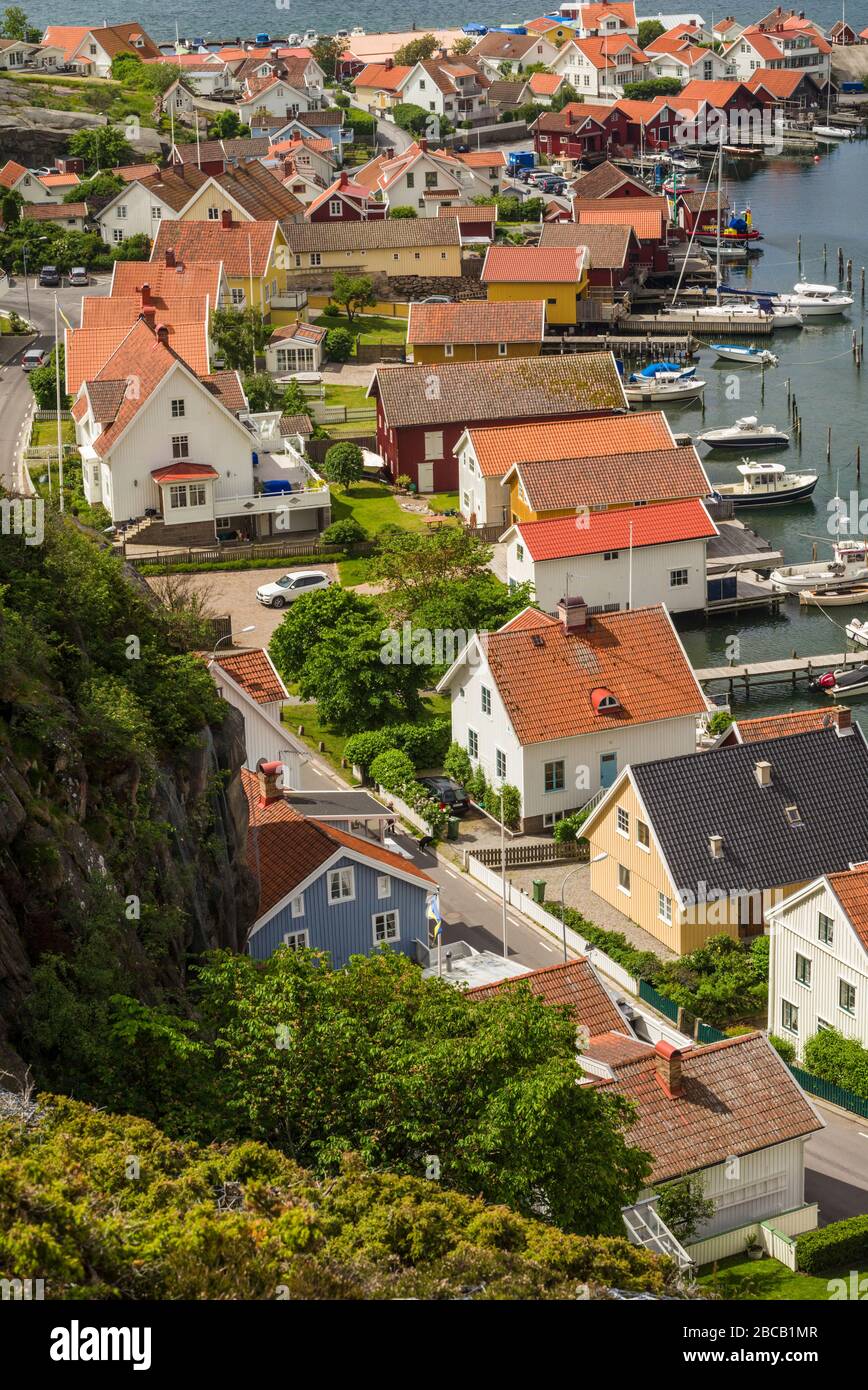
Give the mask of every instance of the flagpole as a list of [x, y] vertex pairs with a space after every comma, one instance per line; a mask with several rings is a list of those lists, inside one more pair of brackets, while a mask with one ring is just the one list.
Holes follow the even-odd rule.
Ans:
[[60, 366], [60, 346], [58, 324], [58, 302], [57, 293], [55, 290], [54, 299], [55, 360], [57, 435], [58, 471], [59, 481], [59, 503], [60, 511], [64, 512], [63, 469], [62, 427], [61, 410]]

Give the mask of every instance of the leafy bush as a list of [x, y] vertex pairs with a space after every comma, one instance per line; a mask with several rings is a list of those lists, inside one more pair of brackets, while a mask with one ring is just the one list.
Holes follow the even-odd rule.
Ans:
[[473, 767], [469, 755], [464, 747], [454, 740], [450, 745], [443, 761], [444, 772], [466, 789], [473, 775]]
[[805, 1233], [796, 1237], [796, 1251], [797, 1269], [809, 1273], [818, 1273], [839, 1266], [861, 1268], [868, 1259], [868, 1215], [860, 1215], [831, 1224], [821, 1229]]
[[792, 1042], [773, 1033], [769, 1033], [768, 1037], [771, 1044], [786, 1063], [790, 1065], [794, 1064], [796, 1060], [796, 1048]]
[[349, 329], [341, 327], [335, 327], [328, 330], [325, 336], [324, 343], [326, 357], [331, 361], [340, 362], [346, 362], [353, 353], [354, 338]]
[[557, 843], [570, 842], [580, 838], [579, 831], [590, 814], [590, 809], [581, 808], [577, 811], [555, 823], [553, 830], [553, 838]]
[[393, 748], [379, 754], [373, 761], [370, 768], [372, 780], [386, 790], [401, 796], [405, 788], [415, 780], [413, 764], [406, 754], [397, 749]]
[[517, 788], [509, 784], [504, 784], [498, 787], [487, 786], [483, 796], [483, 808], [493, 817], [499, 821], [502, 813], [504, 822], [508, 827], [513, 828], [518, 826], [521, 816], [521, 794]]
[[806, 1042], [804, 1052], [805, 1069], [817, 1077], [849, 1090], [868, 1100], [868, 1049], [862, 1046], [858, 1039], [845, 1037], [837, 1029], [822, 1029]]
[[327, 544], [338, 544], [348, 546], [368, 539], [368, 534], [363, 526], [354, 517], [348, 517], [331, 523], [322, 533], [320, 539]]
[[380, 729], [362, 732], [349, 738], [344, 748], [344, 756], [354, 765], [359, 766], [364, 772], [372, 771], [372, 763], [379, 754], [395, 749], [407, 755], [416, 768], [440, 766], [443, 762], [450, 729], [450, 721], [447, 716], [421, 724], [408, 723], [384, 726]]
[[362, 450], [359, 446], [349, 441], [345, 441], [333, 445], [327, 450], [322, 470], [326, 477], [335, 484], [349, 490], [351, 484], [360, 480], [364, 475]]
[[715, 736], [724, 732], [733, 724], [733, 716], [729, 711], [723, 710], [718, 710], [707, 720], [707, 728], [709, 733]]

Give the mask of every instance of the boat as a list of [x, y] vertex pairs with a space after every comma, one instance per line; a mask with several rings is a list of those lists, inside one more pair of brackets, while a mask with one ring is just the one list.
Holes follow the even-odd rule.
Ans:
[[853, 619], [846, 627], [845, 630], [848, 637], [859, 645], [868, 646], [868, 622], [861, 622], [857, 619]]
[[773, 303], [798, 311], [804, 319], [826, 318], [843, 314], [853, 305], [854, 300], [852, 296], [841, 291], [834, 285], [823, 285], [800, 281], [795, 284], [793, 293], [785, 293], [774, 296]]
[[798, 310], [770, 305], [767, 310], [758, 305], [744, 302], [723, 303], [696, 305], [671, 305], [662, 307], [662, 314], [684, 321], [699, 323], [710, 321], [720, 324], [722, 320], [733, 325], [756, 323], [760, 324], [771, 323], [773, 330], [802, 327], [803, 320]]
[[699, 434], [696, 440], [717, 449], [740, 448], [748, 447], [752, 449], [760, 448], [787, 447], [790, 441], [790, 434], [771, 425], [760, 425], [756, 416], [748, 416], [737, 420], [734, 426], [723, 427], [709, 430]]
[[868, 664], [857, 665], [824, 673], [810, 682], [810, 689], [820, 690], [831, 696], [844, 695], [854, 695], [868, 690]]
[[734, 160], [759, 159], [763, 158], [765, 154], [763, 147], [759, 146], [725, 145], [723, 147], [724, 153]]
[[828, 125], [820, 126], [816, 125], [812, 127], [812, 133], [821, 137], [832, 140], [843, 139], [852, 139], [854, 136], [854, 132], [845, 128]]
[[747, 261], [751, 253], [752, 248], [744, 244], [730, 244], [725, 245], [721, 244], [720, 259], [730, 262], [742, 262]]
[[770, 577], [772, 589], [777, 592], [796, 594], [807, 587], [818, 593], [825, 589], [841, 589], [848, 585], [855, 587], [868, 583], [868, 544], [863, 540], [839, 540], [832, 543], [833, 553], [831, 560], [783, 566], [773, 570]]
[[653, 404], [660, 406], [694, 399], [703, 395], [707, 383], [693, 376], [686, 376], [671, 380], [660, 378], [631, 378], [623, 387], [628, 404]]
[[868, 602], [868, 584], [862, 585], [830, 587], [824, 590], [819, 590], [814, 587], [807, 588], [799, 591], [799, 601], [801, 605], [826, 607], [833, 606], [852, 606]]
[[745, 346], [734, 344], [710, 344], [711, 349], [716, 352], [719, 358], [747, 365], [764, 367], [778, 365], [778, 357], [767, 349], [760, 349], [754, 346]]
[[716, 499], [730, 500], [735, 507], [782, 505], [804, 501], [810, 498], [818, 481], [818, 475], [809, 473], [789, 473], [783, 463], [761, 463], [751, 460], [746, 460], [737, 466], [742, 480], [738, 483], [715, 485], [712, 496]]
[[679, 174], [696, 173], [701, 170], [700, 162], [696, 159], [688, 155], [676, 155], [669, 155], [669, 164], [671, 169]]
[[709, 223], [699, 227], [696, 239], [701, 245], [716, 246], [720, 234], [721, 243], [748, 244], [763, 240], [762, 234], [753, 227], [751, 210], [748, 208], [740, 212], [734, 211], [725, 227], [721, 228], [719, 222]]

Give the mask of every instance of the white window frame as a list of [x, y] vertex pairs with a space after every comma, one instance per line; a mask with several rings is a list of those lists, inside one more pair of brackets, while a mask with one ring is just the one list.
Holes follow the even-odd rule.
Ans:
[[[834, 919], [824, 912], [818, 911], [818, 941], [827, 946], [832, 946], [834, 943]], [[824, 936], [823, 931], [827, 930], [828, 934]], [[825, 924], [828, 924], [827, 929]]]
[[392, 880], [389, 874], [381, 874], [377, 876], [377, 896], [378, 900], [390, 898], [392, 893]]
[[[565, 767], [565, 759], [552, 759], [543, 764], [543, 787], [544, 795], [558, 794], [566, 790]], [[550, 787], [546, 785], [549, 780], [553, 783]], [[558, 777], [557, 769], [561, 769]], [[549, 774], [550, 768], [552, 771], [550, 778]]]
[[492, 710], [491, 697], [491, 689], [481, 684], [480, 689], [480, 704], [481, 712], [486, 715], [491, 715]]
[[798, 1037], [798, 1022], [799, 1010], [798, 1006], [785, 999], [781, 999], [781, 1026], [783, 1030]]
[[[395, 909], [390, 909], [380, 913], [372, 914], [372, 939], [375, 946], [383, 944], [390, 944], [400, 940], [400, 928], [399, 911]], [[378, 921], [383, 921], [383, 934], [378, 937]], [[390, 925], [388, 919], [394, 919]]]
[[295, 919], [303, 917], [305, 914], [304, 894], [302, 893], [291, 899], [290, 906], [291, 916]]
[[673, 588], [684, 587], [688, 586], [689, 582], [689, 571], [687, 567], [680, 567], [669, 571], [669, 586]]
[[329, 200], [329, 213], [330, 217], [340, 217], [342, 213], [343, 207], [342, 199], [338, 198], [333, 198]]
[[467, 731], [468, 747], [468, 756], [475, 759], [479, 757], [478, 747], [478, 732], [469, 727]]
[[628, 866], [618, 863], [618, 891], [622, 893], [626, 896], [631, 896], [632, 891], [631, 878], [631, 872]]
[[672, 907], [672, 899], [665, 894], [662, 890], [658, 890], [658, 918], [665, 924], [671, 926], [673, 918]]
[[[327, 895], [329, 906], [337, 905], [354, 901], [356, 896], [355, 877], [355, 871], [353, 866], [343, 866], [328, 871]], [[348, 883], [350, 892], [346, 893], [341, 889], [344, 883]], [[336, 881], [339, 888], [338, 894], [334, 892]]]
[[189, 436], [186, 434], [171, 437], [172, 455], [173, 459], [178, 461], [189, 459], [190, 455], [189, 444]]
[[[794, 975], [794, 980], [801, 986], [808, 989], [811, 989], [812, 965], [812, 961], [810, 957], [805, 956], [799, 952], [795, 952]], [[801, 978], [799, 974], [799, 965], [800, 961], [806, 968], [807, 979]]]
[[188, 490], [188, 501], [190, 507], [202, 507], [207, 505], [207, 490], [205, 484], [201, 483], [194, 483], [189, 485]]
[[499, 781], [505, 782], [507, 775], [507, 756], [503, 750], [495, 748], [495, 774]]
[[[635, 821], [636, 827], [636, 833], [635, 842], [637, 847], [650, 854], [651, 845], [650, 844], [650, 829], [649, 824], [637, 816]], [[647, 841], [643, 841], [640, 837], [640, 827], [643, 827], [647, 837]]]
[[171, 484], [169, 488], [169, 505], [172, 510], [186, 508], [188, 504], [187, 495], [187, 486], [184, 484]]
[[307, 929], [303, 929], [295, 932], [287, 932], [283, 934], [283, 944], [290, 949], [297, 950], [307, 948], [309, 943]]
[[[856, 1003], [857, 995], [856, 986], [842, 977], [839, 977], [838, 984], [838, 1009], [849, 1017], [854, 1017], [856, 1013]], [[842, 1002], [842, 993], [844, 988], [848, 991], [852, 991], [853, 1002], [850, 1008]]]
[[171, 402], [171, 415], [173, 419], [181, 418], [185, 418], [185, 398], [174, 398]]
[[207, 220], [215, 221], [220, 220], [220, 208], [212, 205], [207, 208]]
[[506, 357], [508, 354], [508, 345], [504, 342], [498, 342], [498, 356], [502, 357]]
[[445, 343], [443, 346], [444, 358], [454, 358], [454, 345], [451, 343]]
[[630, 815], [628, 810], [621, 805], [616, 808], [616, 832], [625, 839], [629, 839], [630, 835]]

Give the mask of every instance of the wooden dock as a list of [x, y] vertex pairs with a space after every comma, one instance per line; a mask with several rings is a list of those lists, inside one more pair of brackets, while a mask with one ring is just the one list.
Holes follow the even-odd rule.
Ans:
[[667, 359], [687, 360], [693, 356], [698, 345], [692, 336], [681, 336], [671, 328], [666, 334], [653, 332], [640, 336], [624, 336], [607, 333], [585, 333], [560, 336], [545, 336], [542, 349], [544, 354], [610, 350], [621, 356], [647, 355], [646, 348], [652, 347]]
[[694, 673], [698, 682], [703, 685], [721, 682], [728, 684], [730, 696], [736, 695], [736, 685], [742, 686], [738, 693], [744, 698], [748, 698], [753, 685], [791, 684], [794, 689], [799, 681], [808, 681], [827, 670], [841, 666], [850, 667], [868, 662], [868, 653], [864, 650], [846, 653], [839, 651], [835, 653], [805, 657], [795, 655], [791, 658], [753, 663], [738, 663], [717, 667], [697, 669]]
[[699, 332], [725, 341], [734, 336], [769, 337], [774, 329], [773, 317], [739, 322], [726, 317], [696, 320], [692, 317], [682, 317], [674, 312], [666, 315], [638, 315], [621, 318], [616, 322], [619, 332], [630, 334], [661, 333], [689, 329], [695, 334]]

